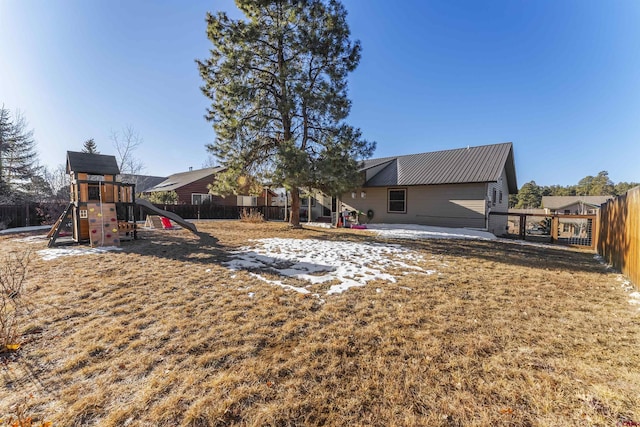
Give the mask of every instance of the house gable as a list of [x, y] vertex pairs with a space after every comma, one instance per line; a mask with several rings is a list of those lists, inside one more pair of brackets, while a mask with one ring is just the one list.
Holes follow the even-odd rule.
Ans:
[[364, 187], [375, 187], [452, 184], [497, 182], [505, 173], [508, 187], [511, 194], [517, 193], [517, 185], [512, 143], [499, 144], [401, 156], [393, 158], [375, 159], [365, 161], [363, 170], [368, 173]]

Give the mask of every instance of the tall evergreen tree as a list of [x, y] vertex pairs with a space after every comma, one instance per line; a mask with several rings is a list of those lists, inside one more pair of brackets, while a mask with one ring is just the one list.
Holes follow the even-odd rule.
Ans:
[[97, 146], [93, 138], [90, 138], [83, 143], [83, 147], [81, 151], [84, 153], [99, 154], [101, 153], [97, 150]]
[[33, 138], [33, 130], [28, 130], [26, 120], [21, 114], [17, 113], [12, 121], [10, 112], [2, 106], [0, 109], [0, 194], [5, 200], [9, 200], [20, 191], [22, 186], [38, 172], [37, 160], [36, 144]]
[[347, 75], [356, 68], [360, 59], [360, 43], [351, 41], [344, 8], [338, 0], [236, 0], [247, 20], [232, 20], [225, 13], [207, 14], [207, 35], [213, 45], [210, 58], [196, 61], [204, 82], [202, 92], [213, 101], [206, 117], [213, 125], [217, 139], [206, 147], [227, 168], [214, 185], [214, 189], [229, 191], [251, 181], [250, 177], [266, 176], [292, 190], [291, 224], [299, 227], [300, 188], [317, 187], [334, 196], [359, 184], [357, 171], [360, 161], [372, 154], [376, 144], [362, 139], [360, 131], [345, 122], [351, 105], [347, 95]]
[[542, 194], [541, 187], [538, 186], [535, 181], [531, 181], [524, 184], [517, 194], [518, 202], [515, 207], [518, 208], [538, 208], [541, 206]]

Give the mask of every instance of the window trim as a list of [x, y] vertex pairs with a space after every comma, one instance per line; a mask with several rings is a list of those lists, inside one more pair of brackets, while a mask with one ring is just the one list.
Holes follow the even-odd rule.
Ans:
[[[388, 188], [387, 191], [387, 213], [402, 214], [406, 214], [407, 212], [407, 192], [408, 194], [407, 188]], [[390, 193], [393, 191], [402, 191], [404, 195], [403, 200], [404, 210], [401, 211], [397, 210], [391, 210], [391, 205], [390, 207], [391, 202]], [[398, 202], [401, 200], [394, 200], [394, 202]]]

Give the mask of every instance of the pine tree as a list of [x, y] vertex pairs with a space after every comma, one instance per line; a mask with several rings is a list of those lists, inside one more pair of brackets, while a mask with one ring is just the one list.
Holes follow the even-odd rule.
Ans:
[[33, 136], [33, 131], [27, 129], [27, 122], [21, 114], [17, 113], [12, 121], [10, 112], [2, 106], [0, 110], [0, 195], [6, 201], [15, 197], [32, 177], [38, 173], [36, 144]]
[[361, 132], [345, 122], [351, 107], [347, 94], [347, 75], [356, 68], [360, 59], [360, 43], [351, 41], [344, 8], [338, 0], [236, 0], [247, 20], [231, 20], [225, 13], [207, 14], [207, 35], [213, 45], [210, 58], [196, 61], [205, 84], [200, 89], [213, 101], [206, 117], [213, 125], [217, 139], [206, 147], [226, 168], [212, 188], [222, 193], [237, 190], [239, 183], [245, 187], [263, 175], [293, 191], [291, 225], [299, 227], [300, 188], [316, 187], [334, 196], [360, 184], [357, 170], [361, 160], [372, 154], [376, 144], [362, 140]]
[[515, 207], [518, 208], [537, 208], [541, 207], [542, 194], [541, 189], [533, 180], [529, 182], [524, 184], [517, 194], [518, 202]]
[[83, 147], [81, 151], [84, 153], [96, 154], [100, 154], [101, 153], [97, 150], [97, 146], [93, 138], [90, 138], [83, 143]]

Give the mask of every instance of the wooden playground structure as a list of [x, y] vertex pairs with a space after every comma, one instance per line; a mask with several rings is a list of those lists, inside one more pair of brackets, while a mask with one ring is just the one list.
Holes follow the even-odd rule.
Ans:
[[67, 237], [61, 241], [69, 242], [68, 236], [74, 243], [89, 242], [93, 246], [118, 246], [121, 240], [137, 239], [137, 229], [134, 214], [135, 202], [135, 184], [124, 183], [117, 181], [117, 176], [120, 172], [114, 156], [67, 151], [66, 169], [70, 179], [70, 203], [47, 235], [49, 247], [55, 245], [61, 237]]
[[137, 238], [137, 226], [135, 218], [135, 207], [139, 206], [149, 212], [171, 220], [194, 233], [198, 233], [195, 226], [178, 215], [158, 208], [144, 199], [135, 199], [135, 184], [119, 182], [117, 178], [120, 173], [115, 156], [67, 151], [66, 171], [70, 178], [70, 202], [47, 235], [49, 247], [64, 243], [79, 243], [88, 242], [93, 246], [118, 246], [122, 240], [133, 240]]

